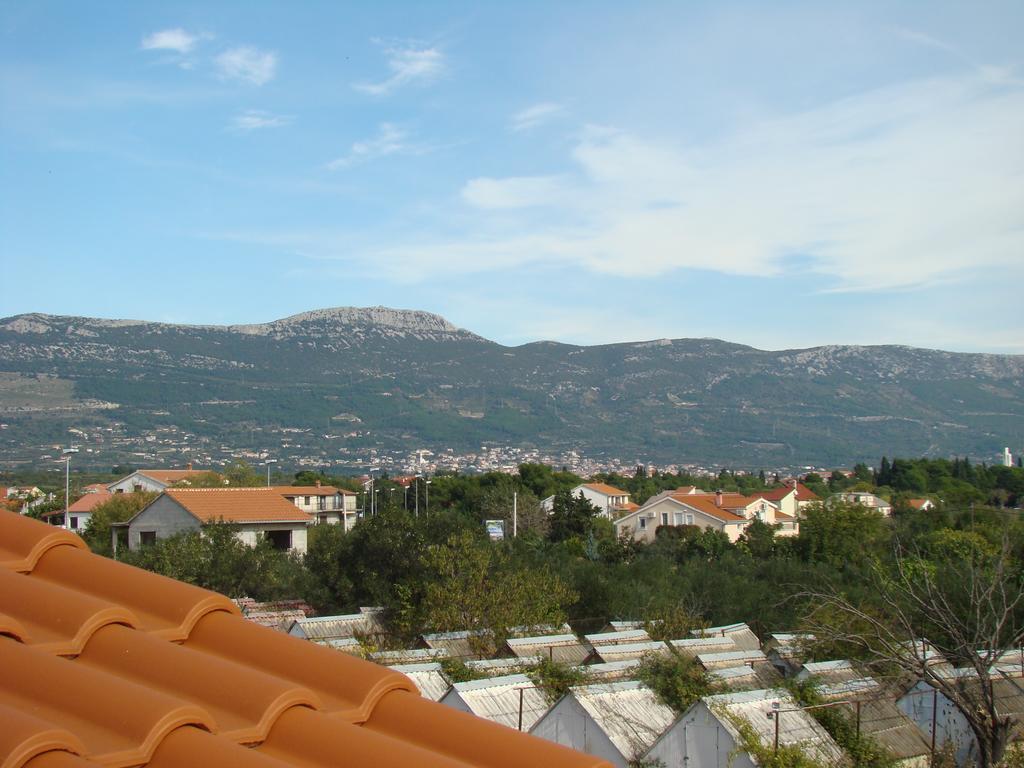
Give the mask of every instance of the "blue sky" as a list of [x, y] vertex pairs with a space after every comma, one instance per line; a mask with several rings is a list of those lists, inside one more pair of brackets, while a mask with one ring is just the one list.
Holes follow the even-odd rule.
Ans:
[[5, 2], [0, 3], [0, 315], [37, 312], [214, 324], [262, 322], [318, 307], [379, 305], [426, 310], [506, 345], [542, 339], [584, 343], [708, 335], [773, 350], [833, 343], [901, 343], [954, 350], [1024, 353], [1024, 55], [1021, 3], [791, 3], [149, 3]]

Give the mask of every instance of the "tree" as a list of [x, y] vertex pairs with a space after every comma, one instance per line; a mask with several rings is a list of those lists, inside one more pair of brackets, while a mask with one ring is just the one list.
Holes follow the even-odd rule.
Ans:
[[749, 551], [752, 556], [759, 559], [768, 559], [773, 555], [775, 547], [775, 531], [776, 527], [755, 519], [749, 524], [739, 540]]
[[837, 568], [860, 565], [878, 552], [881, 544], [888, 536], [885, 518], [877, 511], [860, 505], [843, 502], [833, 502], [828, 504], [816, 503], [808, 506], [801, 521], [798, 545], [806, 560], [827, 563]]
[[234, 461], [225, 468], [223, 475], [228, 481], [229, 487], [257, 487], [266, 485], [266, 478], [253, 468], [249, 463], [244, 460], [239, 459]]
[[[970, 537], [945, 537], [933, 552], [932, 559], [925, 559], [918, 551], [907, 552], [897, 546], [890, 566], [876, 564], [871, 572], [871, 599], [853, 600], [837, 588], [811, 589], [801, 594], [813, 604], [806, 626], [822, 641], [847, 645], [880, 674], [896, 672], [923, 681], [956, 705], [971, 728], [976, 741], [979, 768], [994, 767], [1005, 754], [1013, 723], [1001, 710], [995, 686], [998, 675], [994, 665], [1003, 653], [1024, 644], [1024, 592], [1021, 588], [1021, 564], [1014, 559], [1008, 539], [994, 556]], [[971, 678], [947, 676], [929, 662], [923, 638], [950, 662], [971, 667]]]
[[581, 494], [575, 496], [568, 490], [563, 490], [555, 494], [550, 519], [550, 537], [552, 541], [559, 542], [575, 537], [582, 539], [586, 538], [593, 530], [595, 518], [599, 510]]
[[470, 530], [452, 535], [445, 543], [428, 547], [423, 559], [427, 582], [423, 601], [426, 624], [438, 631], [470, 630], [473, 650], [482, 657], [489, 655], [507, 639], [513, 627], [563, 623], [565, 619], [564, 608], [578, 597], [558, 578], [545, 569], [529, 569], [512, 565], [504, 551]]
[[683, 713], [696, 701], [704, 697], [718, 692], [709, 674], [692, 658], [673, 652], [667, 655], [651, 654], [643, 658], [637, 670], [636, 677], [655, 693], [660, 702], [674, 710], [678, 714]]
[[157, 492], [141, 492], [114, 494], [111, 498], [93, 508], [90, 519], [82, 535], [93, 552], [107, 556], [112, 555], [111, 538], [112, 524], [128, 521], [157, 497]]

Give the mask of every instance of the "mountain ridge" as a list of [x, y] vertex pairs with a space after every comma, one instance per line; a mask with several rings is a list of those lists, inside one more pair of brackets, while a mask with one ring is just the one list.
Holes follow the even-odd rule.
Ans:
[[[605, 455], [633, 455], [659, 462], [693, 460], [777, 463], [784, 460], [848, 463], [882, 454], [991, 456], [1003, 446], [1024, 443], [1024, 356], [930, 350], [901, 345], [835, 345], [771, 351], [714, 339], [661, 339], [589, 346], [540, 341], [510, 347], [485, 339], [432, 313], [376, 307], [340, 307], [306, 312], [266, 323], [217, 326], [110, 320], [31, 313], [0, 319], [0, 415], [39, 446], [58, 443], [69, 429], [117, 427], [136, 437], [174, 429], [231, 449], [270, 450], [255, 435], [276, 430], [306, 430], [303, 447], [327, 462], [337, 453], [410, 448], [470, 450], [487, 443], [540, 446]], [[60, 388], [61, 401], [27, 397], [33, 383]], [[18, 452], [7, 432], [0, 459]]]

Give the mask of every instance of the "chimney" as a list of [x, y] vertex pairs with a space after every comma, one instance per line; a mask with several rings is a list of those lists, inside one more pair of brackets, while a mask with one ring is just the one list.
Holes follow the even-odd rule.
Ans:
[[799, 481], [798, 478], [793, 478], [792, 482], [792, 486], [795, 490], [798, 486]]
[[720, 489], [716, 491], [715, 498], [715, 503], [717, 507], [721, 507], [723, 503], [723, 494]]
[[193, 469], [193, 465], [191, 461], [187, 463], [186, 468], [186, 469], [190, 471]]
[[321, 487], [321, 482], [318, 478], [318, 480], [316, 480], [316, 487], [319, 488]]

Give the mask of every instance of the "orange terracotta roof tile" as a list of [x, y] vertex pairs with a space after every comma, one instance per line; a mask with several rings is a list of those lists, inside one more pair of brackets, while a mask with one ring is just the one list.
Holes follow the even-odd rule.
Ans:
[[112, 498], [113, 494], [109, 493], [105, 488], [101, 491], [91, 491], [85, 494], [69, 506], [68, 511], [77, 513], [80, 512], [90, 512], [97, 506]]
[[596, 768], [606, 762], [422, 699], [411, 681], [396, 671], [247, 622], [233, 602], [219, 595], [88, 553], [77, 536], [9, 512], [0, 512], [0, 669], [5, 670], [0, 695], [0, 764], [3, 768], [98, 768], [214, 766], [221, 768], [302, 768], [346, 765], [507, 768], [530, 765]]
[[223, 488], [183, 489], [166, 489], [163, 494], [172, 499], [203, 523], [221, 520], [225, 522], [294, 522], [305, 523], [310, 521], [310, 515], [286, 500], [275, 488]]
[[671, 497], [675, 500], [694, 509], [712, 517], [727, 522], [734, 522], [744, 520], [743, 516], [739, 515], [725, 507], [720, 507], [716, 504], [714, 495], [695, 494], [697, 495], [680, 495]]
[[212, 470], [190, 469], [144, 469], [137, 472], [161, 483], [172, 484], [197, 475], [204, 475], [210, 473]]
[[599, 493], [600, 493], [610, 496], [624, 496], [628, 495], [628, 492], [603, 483], [589, 483], [584, 486]]

